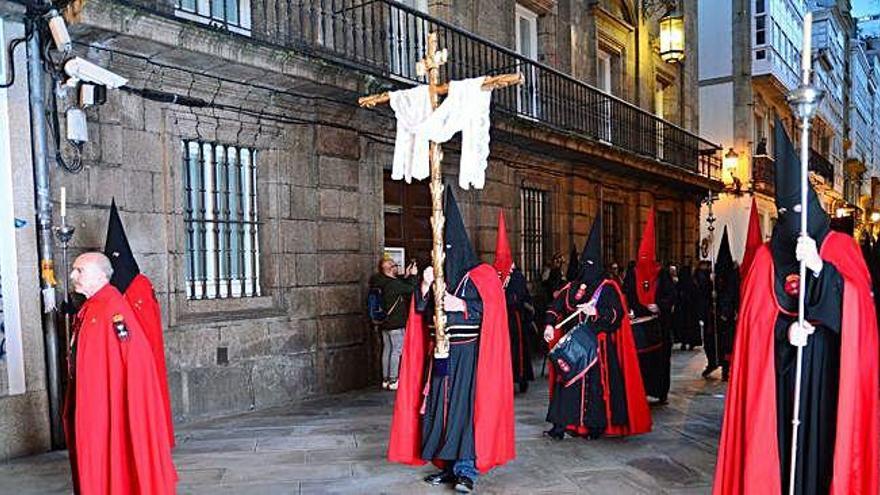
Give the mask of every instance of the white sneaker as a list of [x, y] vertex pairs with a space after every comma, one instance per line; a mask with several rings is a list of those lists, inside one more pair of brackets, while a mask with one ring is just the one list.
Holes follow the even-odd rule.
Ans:
[[387, 380], [383, 380], [382, 384], [382, 388], [385, 390], [388, 390], [390, 382]]
[[398, 381], [396, 380], [391, 382], [390, 382], [388, 386], [388, 390], [394, 391], [398, 390]]

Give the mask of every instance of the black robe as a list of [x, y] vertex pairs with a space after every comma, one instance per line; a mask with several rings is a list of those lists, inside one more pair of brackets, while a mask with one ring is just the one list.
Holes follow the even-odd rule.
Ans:
[[[611, 420], [614, 425], [627, 425], [628, 416], [624, 378], [616, 347], [612, 339], [607, 339], [608, 370], [603, 370], [599, 361], [579, 380], [567, 387], [559, 380], [553, 384], [553, 392], [548, 408], [546, 420], [558, 428], [565, 427], [571, 434], [595, 437], [602, 435], [608, 426], [607, 422], [603, 375], [607, 377], [611, 414]], [[588, 326], [588, 331], [611, 334], [620, 329], [622, 318], [629, 317], [624, 314], [623, 306], [616, 291], [607, 285], [603, 290], [597, 302], [597, 314], [595, 320], [582, 322], [576, 318], [566, 324], [563, 331], [568, 331], [575, 326], [582, 323]], [[575, 310], [577, 305], [587, 302], [592, 296], [595, 288], [586, 291], [581, 299], [576, 298], [577, 287], [569, 287], [564, 290], [548, 309], [545, 320], [546, 325], [554, 325], [563, 320]]]
[[675, 288], [668, 273], [664, 269], [658, 276], [657, 288], [654, 299], [661, 312], [656, 314], [640, 303], [636, 293], [634, 277], [627, 276], [624, 285], [624, 292], [629, 304], [630, 311], [635, 319], [633, 325], [633, 332], [638, 352], [640, 370], [646, 394], [661, 401], [666, 401], [671, 386], [672, 314], [675, 298]]
[[[422, 425], [422, 459], [459, 460], [475, 459], [476, 453], [474, 439], [474, 402], [476, 367], [478, 357], [480, 326], [482, 322], [482, 300], [476, 287], [466, 276], [452, 294], [466, 301], [466, 312], [446, 312], [446, 331], [450, 338], [449, 358], [442, 361], [429, 360], [430, 385]], [[420, 290], [416, 290], [416, 310], [427, 315], [433, 314], [433, 288], [424, 298]]]
[[700, 329], [696, 312], [697, 303], [695, 299], [697, 293], [697, 289], [692, 276], [691, 268], [686, 266], [681, 269], [678, 282], [675, 289], [677, 294], [676, 302], [673, 312], [673, 323], [675, 331], [677, 334], [677, 342], [687, 346], [693, 347], [702, 345], [702, 341]]
[[710, 276], [711, 271], [703, 269], [699, 269], [695, 271], [694, 278], [696, 289], [693, 299], [695, 305], [697, 324], [702, 337], [705, 354], [707, 358], [709, 368], [717, 368], [719, 361], [716, 350], [715, 319], [715, 310], [712, 299], [713, 285]]
[[510, 342], [513, 371], [513, 378], [515, 383], [521, 383], [534, 380], [534, 372], [532, 366], [532, 355], [531, 350], [535, 333], [533, 329], [534, 309], [525, 277], [518, 268], [514, 268], [511, 273], [505, 291], [508, 314], [508, 326], [510, 334]]
[[720, 364], [726, 369], [729, 365], [731, 353], [732, 355], [737, 318], [739, 310], [740, 282], [738, 269], [733, 269], [717, 276], [717, 294], [716, 311], [718, 316], [716, 322], [718, 333], [718, 353]]
[[[803, 351], [801, 394], [800, 404], [799, 451], [795, 493], [800, 495], [828, 493], [832, 476], [840, 362], [840, 334], [842, 314], [843, 280], [836, 268], [826, 260], [820, 275], [816, 278], [809, 270], [805, 306], [806, 319], [816, 327]], [[788, 493], [793, 405], [797, 348], [788, 343], [788, 330], [791, 324], [797, 321], [797, 296], [787, 295], [783, 286], [785, 278], [777, 275], [775, 291], [780, 310], [775, 326], [775, 354], [777, 413], [777, 430], [783, 488], [783, 493]]]

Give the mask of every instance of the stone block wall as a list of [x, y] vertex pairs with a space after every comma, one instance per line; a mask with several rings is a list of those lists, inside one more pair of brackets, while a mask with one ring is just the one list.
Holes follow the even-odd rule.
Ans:
[[[364, 387], [375, 380], [374, 339], [364, 314], [366, 282], [382, 249], [381, 163], [391, 155], [387, 145], [378, 146], [363, 136], [385, 133], [386, 121], [370, 122], [370, 116], [343, 103], [290, 97], [270, 108], [274, 117], [261, 118], [245, 111], [189, 108], [150, 101], [122, 91], [109, 92], [107, 104], [88, 111], [91, 140], [86, 146], [84, 171], [74, 175], [55, 169], [52, 179], [53, 187], [67, 186], [69, 216], [78, 228], [73, 242], [74, 254], [103, 247], [110, 201], [115, 198], [141, 270], [154, 281], [165, 324], [165, 344], [174, 414], [177, 420], [269, 407], [310, 396]], [[195, 301], [187, 299], [183, 140], [193, 140], [247, 147], [257, 150], [257, 198], [258, 202], [261, 294], [257, 297]], [[181, 94], [204, 92], [232, 107], [254, 106], [261, 90], [264, 98], [283, 98], [260, 89], [246, 96], [241, 85], [187, 87], [168, 79], [156, 89]], [[121, 57], [109, 65], [122, 74], [132, 74], [131, 61]]]

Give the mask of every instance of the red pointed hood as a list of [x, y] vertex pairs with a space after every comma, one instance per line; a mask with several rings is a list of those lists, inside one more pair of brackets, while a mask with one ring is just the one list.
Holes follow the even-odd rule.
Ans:
[[752, 202], [746, 242], [743, 260], [740, 269], [741, 280], [744, 280], [754, 259], [755, 255], [760, 247], [763, 243], [763, 237], [761, 232], [756, 201], [753, 196]]
[[646, 306], [655, 302], [655, 296], [660, 265], [656, 260], [656, 242], [654, 216], [655, 216], [653, 207], [650, 211], [648, 219], [644, 229], [639, 248], [637, 261], [635, 270], [636, 280], [636, 290], [638, 297], [640, 303]]
[[494, 266], [502, 279], [508, 276], [513, 266], [513, 261], [512, 254], [507, 233], [506, 225], [503, 213], [503, 210], [499, 210], [498, 219], [498, 230], [496, 240], [495, 259]]

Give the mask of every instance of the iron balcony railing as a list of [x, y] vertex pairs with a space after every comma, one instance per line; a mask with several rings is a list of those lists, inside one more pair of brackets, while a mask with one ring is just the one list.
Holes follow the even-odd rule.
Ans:
[[809, 170], [824, 178], [826, 182], [830, 187], [834, 187], [834, 165], [826, 158], [817, 151], [811, 148], [810, 150], [809, 165]]
[[[752, 182], [756, 191], [773, 196], [775, 190], [775, 163], [772, 157], [765, 155], [756, 155], [752, 157]], [[822, 177], [830, 187], [834, 187], [834, 165], [815, 150], [811, 148], [810, 153], [809, 170], [814, 173]]]
[[756, 191], [771, 196], [775, 195], [775, 164], [774, 159], [766, 155], [754, 155], [752, 161], [752, 185]]
[[[211, 17], [211, 26], [242, 36], [249, 36], [262, 42], [321, 58], [391, 82], [400, 87], [425, 82], [416, 73], [416, 62], [424, 56], [426, 34], [437, 32], [440, 46], [449, 50], [448, 62], [441, 68], [441, 80], [448, 80], [515, 72], [523, 75], [524, 83], [519, 87], [497, 91], [493, 98], [493, 111], [624, 150], [706, 178], [719, 179], [721, 167], [720, 148], [693, 133], [546, 65], [392, 0], [158, 0], [171, 3], [177, 18], [197, 22], [194, 16]], [[142, 3], [150, 0], [118, 0], [127, 3]]]

